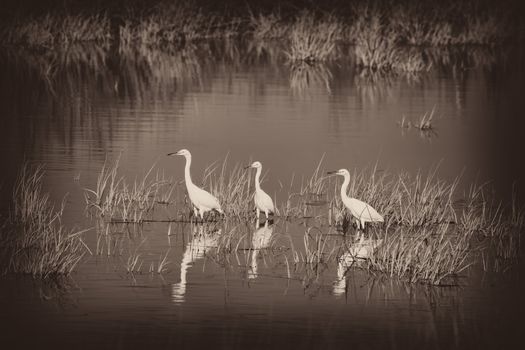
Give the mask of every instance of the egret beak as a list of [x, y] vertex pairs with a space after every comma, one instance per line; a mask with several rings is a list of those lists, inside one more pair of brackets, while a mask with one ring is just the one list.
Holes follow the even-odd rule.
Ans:
[[168, 153], [167, 156], [170, 156], [177, 155], [177, 152], [171, 152], [173, 153]]
[[330, 175], [337, 174], [337, 171], [328, 171], [327, 174]]
[[248, 169], [251, 168], [251, 165], [247, 165], [249, 166], [245, 166], [244, 169]]

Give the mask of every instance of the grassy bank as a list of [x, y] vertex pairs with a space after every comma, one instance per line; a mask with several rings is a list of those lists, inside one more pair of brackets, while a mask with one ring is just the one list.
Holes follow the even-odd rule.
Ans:
[[334, 1], [326, 4], [296, 3], [292, 1], [278, 6], [268, 6], [246, 3], [227, 2], [222, 8], [202, 2], [176, 1], [159, 1], [153, 6], [135, 4], [92, 7], [85, 9], [81, 6], [62, 9], [19, 14], [5, 21], [0, 28], [0, 41], [5, 44], [41, 49], [63, 48], [79, 42], [93, 42], [104, 45], [115, 44], [119, 49], [142, 48], [175, 51], [191, 42], [209, 39], [242, 38], [254, 43], [277, 40], [283, 43], [283, 56], [290, 61], [321, 62], [355, 55], [356, 65], [372, 69], [415, 72], [428, 70], [431, 64], [422, 51], [414, 48], [452, 46], [489, 45], [501, 44], [519, 33], [522, 29], [513, 12], [514, 2], [510, 2], [506, 8], [473, 0], [456, 2], [403, 1], [398, 3], [383, 1], [364, 0], [348, 3]]

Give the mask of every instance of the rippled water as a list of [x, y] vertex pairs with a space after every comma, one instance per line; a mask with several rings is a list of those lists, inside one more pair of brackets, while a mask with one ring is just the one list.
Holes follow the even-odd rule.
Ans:
[[[85, 216], [83, 189], [94, 186], [104, 159], [121, 157], [121, 172], [130, 179], [142, 176], [153, 164], [175, 180], [183, 179], [183, 160], [164, 156], [183, 147], [192, 150], [194, 178], [199, 178], [207, 165], [228, 155], [231, 164], [260, 160], [268, 172], [263, 185], [281, 201], [283, 187], [294, 177], [310, 176], [322, 156], [325, 169], [377, 167], [395, 173], [401, 171], [424, 172], [440, 163], [438, 176], [449, 181], [463, 172], [463, 182], [492, 180], [500, 198], [508, 198], [514, 181], [523, 186], [521, 159], [524, 102], [521, 95], [524, 81], [522, 67], [506, 60], [460, 66], [439, 67], [420, 77], [363, 75], [343, 63], [315, 67], [286, 65], [266, 51], [228, 45], [218, 48], [203, 44], [172, 55], [109, 52], [79, 49], [52, 58], [15, 53], [2, 56], [0, 87], [2, 183], [2, 209], [8, 208], [12, 182], [23, 159], [46, 164], [45, 187], [57, 202], [68, 192], [65, 221], [68, 226], [91, 227], [84, 240], [92, 252], [64, 284], [54, 285], [10, 276], [0, 282], [3, 333], [20, 346], [49, 345], [119, 348], [146, 346], [173, 347], [261, 348], [272, 347], [314, 348], [485, 347], [510, 344], [522, 334], [523, 286], [520, 266], [513, 266], [505, 273], [484, 273], [478, 263], [466, 272], [458, 286], [430, 287], [405, 283], [357, 269], [342, 277], [335, 262], [348, 238], [325, 226], [320, 229], [328, 238], [332, 259], [319, 270], [291, 265], [294, 250], [304, 254], [304, 234], [311, 226], [308, 221], [276, 222], [257, 228], [251, 223], [197, 225], [162, 222], [140, 225], [110, 225], [110, 229]], [[398, 127], [403, 116], [414, 123], [434, 109], [434, 133]], [[236, 248], [232, 254], [217, 254], [222, 232], [235, 230]], [[169, 208], [158, 209], [163, 220], [170, 219]], [[135, 274], [127, 272], [136, 257]], [[157, 273], [162, 261], [167, 263], [161, 274]]]

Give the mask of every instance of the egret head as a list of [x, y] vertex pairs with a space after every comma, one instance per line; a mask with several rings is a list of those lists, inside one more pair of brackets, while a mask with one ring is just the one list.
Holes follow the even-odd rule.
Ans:
[[245, 169], [252, 168], [262, 168], [262, 164], [258, 161], [253, 162], [251, 165], [245, 167]]
[[326, 173], [330, 175], [335, 175], [348, 176], [350, 175], [348, 170], [346, 169], [340, 169], [336, 171], [330, 171]]
[[186, 149], [182, 149], [178, 151], [173, 153], [169, 153], [168, 156], [176, 155], [188, 157], [191, 157], [191, 153]]

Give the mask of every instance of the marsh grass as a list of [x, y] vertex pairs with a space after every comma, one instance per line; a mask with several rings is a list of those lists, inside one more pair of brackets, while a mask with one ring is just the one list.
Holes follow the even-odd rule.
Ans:
[[111, 164], [107, 159], [102, 167], [98, 177], [95, 189], [84, 188], [84, 195], [87, 213], [94, 213], [111, 221], [116, 222], [121, 222], [140, 223], [147, 219], [150, 219], [155, 205], [160, 202], [165, 203], [170, 200], [176, 186], [177, 185], [165, 179], [161, 173], [157, 172], [155, 177], [151, 176], [155, 165], [154, 165], [140, 178], [136, 178], [132, 183], [128, 183], [123, 176], [118, 174], [120, 158]]
[[190, 4], [190, 2], [180, 1], [176, 3], [161, 3], [146, 13], [140, 14], [138, 20], [132, 18], [126, 19], [124, 25], [120, 27], [120, 46], [127, 47], [137, 45], [141, 47], [158, 48], [183, 45], [187, 42], [193, 42], [198, 40], [216, 38], [226, 38], [238, 35], [240, 22], [239, 18], [222, 16], [212, 13], [206, 13], [201, 9]]
[[95, 15], [52, 14], [51, 13], [41, 16], [25, 18], [16, 18], [7, 26], [3, 26], [0, 30], [0, 36], [4, 43], [14, 45], [23, 45], [29, 47], [45, 49], [50, 49], [59, 47], [66, 48], [75, 43], [84, 42], [95, 42], [103, 45], [107, 45], [110, 39], [110, 25], [108, 17], [105, 14]]
[[418, 122], [414, 123], [407, 119], [405, 115], [403, 115], [401, 120], [396, 123], [402, 128], [406, 128], [410, 129], [410, 128], [414, 127], [422, 131], [430, 131], [434, 129], [434, 127], [432, 123], [435, 112], [435, 107], [430, 111], [432, 112], [426, 112], [420, 117]]
[[243, 218], [250, 217], [252, 210], [247, 209], [253, 207], [253, 192], [250, 187], [251, 178], [253, 174], [245, 169], [241, 164], [237, 163], [230, 170], [228, 164], [228, 154], [221, 163], [214, 163], [208, 166], [204, 172], [202, 183], [213, 194], [218, 198], [224, 212], [230, 217]]
[[299, 183], [294, 173], [287, 188], [286, 201], [280, 205], [276, 203], [277, 208], [280, 213], [281, 217], [288, 219], [295, 218], [316, 218], [321, 212], [316, 208], [321, 208], [328, 204], [326, 176], [325, 178], [323, 167], [324, 154], [317, 165], [310, 177], [302, 177]]
[[43, 278], [54, 276], [70, 274], [75, 268], [87, 251], [81, 237], [85, 230], [69, 230], [62, 224], [62, 217], [65, 204], [65, 197], [58, 210], [50, 201], [49, 194], [44, 192], [42, 186], [44, 171], [42, 166], [31, 167], [27, 162], [21, 169], [16, 181], [13, 193], [13, 205], [9, 217], [3, 224], [2, 237], [0, 242], [2, 259], [4, 268], [2, 273], [16, 273], [27, 274]]
[[369, 260], [369, 268], [386, 274], [392, 277], [397, 277], [412, 283], [419, 282], [437, 285], [442, 284], [455, 284], [459, 274], [473, 264], [473, 257], [470, 248], [473, 231], [457, 231], [449, 223], [435, 226], [429, 226], [422, 228], [408, 228], [400, 227], [391, 232], [386, 231], [381, 235], [383, 242]]
[[[506, 208], [494, 201], [494, 194], [489, 192], [489, 185], [472, 183], [467, 193], [459, 193], [458, 188], [462, 187], [460, 174], [449, 182], [438, 177], [439, 163], [425, 173], [410, 174], [406, 172], [394, 174], [378, 169], [377, 164], [371, 168], [351, 172], [348, 194], [371, 205], [385, 218], [385, 224], [371, 224], [375, 226], [423, 227], [453, 224], [460, 230], [472, 232], [489, 237], [498, 236], [502, 232], [514, 227], [523, 227], [525, 216], [513, 199], [513, 205]], [[100, 171], [95, 189], [85, 189], [86, 208], [88, 212], [95, 213], [109, 222], [141, 223], [156, 220], [152, 215], [156, 208], [163, 205], [170, 213], [175, 211], [175, 220], [191, 221], [192, 210], [182, 182], [166, 179], [164, 173], [159, 172], [153, 177], [154, 165], [140, 178], [135, 179], [133, 183], [128, 183], [118, 172], [118, 159], [113, 163], [106, 162]], [[293, 174], [287, 186], [280, 182], [280, 189], [273, 194], [276, 210], [276, 216], [288, 220], [299, 218], [313, 219], [316, 223], [340, 226], [346, 232], [353, 220], [341, 201], [340, 194], [340, 179], [336, 177], [327, 177], [323, 168], [323, 156], [309, 177], [302, 177], [300, 181]], [[200, 185], [218, 198], [227, 220], [240, 222], [254, 218], [252, 173], [239, 164], [230, 165], [228, 154], [223, 160], [212, 163], [204, 171]], [[432, 113], [423, 116], [424, 123], [430, 124]], [[221, 218], [211, 215], [208, 220], [215, 221]]]
[[302, 262], [316, 267], [318, 264], [327, 263], [333, 259], [338, 248], [328, 236], [316, 227], [309, 227], [305, 232], [303, 241], [304, 245], [304, 254], [298, 254], [297, 251], [293, 252], [295, 263]]
[[430, 70], [432, 63], [422, 49], [429, 47], [473, 46], [493, 46], [503, 42], [519, 31], [519, 21], [509, 19], [516, 17], [512, 7], [498, 8], [472, 0], [436, 4], [429, 1], [396, 3], [389, 1], [362, 0], [333, 8], [324, 5], [305, 2], [293, 5], [293, 10], [286, 10], [280, 6], [271, 7], [270, 11], [263, 6], [249, 6], [232, 11], [227, 4], [220, 8], [208, 4], [179, 0], [175, 1], [157, 1], [154, 6], [145, 7], [139, 3], [116, 9], [119, 14], [118, 19], [108, 15], [105, 8], [87, 12], [72, 12], [62, 9], [35, 16], [21, 16], [9, 19], [0, 25], [0, 42], [9, 45], [23, 46], [50, 53], [59, 48], [69, 48], [72, 44], [91, 42], [107, 47], [112, 43], [117, 43], [120, 52], [157, 50], [163, 52], [176, 53], [187, 46], [210, 39], [214, 41], [235, 38], [248, 40], [251, 46], [261, 47], [256, 43], [266, 41], [279, 41], [287, 44], [278, 48], [280, 57], [284, 57], [289, 61], [319, 62], [337, 59], [348, 55], [342, 53], [342, 48], [352, 44], [357, 65], [368, 69], [417, 74]]
[[363, 15], [357, 18], [353, 25], [353, 33], [355, 33], [355, 42], [354, 51], [357, 65], [366, 69], [410, 73], [415, 73], [427, 71], [431, 68], [431, 63], [424, 59], [423, 55], [421, 50], [415, 47], [408, 47], [399, 44], [399, 37], [386, 18], [388, 16], [376, 10], [365, 9]]
[[290, 61], [320, 62], [335, 58], [336, 41], [341, 35], [341, 26], [338, 20], [333, 17], [324, 18], [317, 20], [313, 13], [303, 12], [296, 20], [291, 27], [288, 34], [290, 47], [286, 54]]
[[415, 127], [423, 131], [431, 130], [434, 128], [432, 124], [432, 121], [434, 116], [435, 110], [435, 106], [430, 113], [427, 112], [422, 115], [418, 123], [415, 124]]
[[272, 13], [265, 15], [261, 13], [256, 15], [250, 11], [249, 19], [249, 23], [254, 41], [269, 40], [282, 39], [286, 36], [290, 29], [290, 24], [289, 26], [279, 13]]
[[[349, 195], [368, 203], [384, 216], [385, 222], [368, 224], [368, 232], [379, 243], [371, 256], [358, 265], [376, 274], [383, 274], [413, 283], [444, 284], [456, 284], [459, 276], [481, 256], [483, 266], [503, 270], [515, 260], [520, 251], [520, 238], [525, 222], [525, 215], [515, 197], [507, 207], [496, 201], [489, 184], [473, 184], [461, 194], [461, 174], [448, 182], [438, 177], [439, 163], [427, 172], [393, 174], [377, 168], [377, 164], [370, 168], [351, 172]], [[340, 178], [326, 177], [322, 157], [311, 175], [298, 181], [293, 175], [288, 187], [282, 185], [276, 196], [285, 200], [276, 202], [277, 216], [284, 220], [307, 219], [309, 225], [300, 244], [289, 238], [291, 244], [283, 246], [277, 238], [264, 250], [269, 254], [261, 255], [263, 263], [286, 266], [287, 279], [297, 279], [299, 275], [306, 289], [319, 287], [321, 275], [344, 250], [352, 251], [352, 246], [339, 245], [333, 235], [338, 229], [323, 229], [325, 224], [334, 225], [346, 233], [353, 220], [340, 199]], [[198, 233], [203, 240], [214, 241], [210, 257], [221, 266], [251, 266], [254, 253], [249, 233], [253, 229], [245, 227], [247, 220], [254, 219], [253, 204], [252, 174], [237, 163], [231, 167], [227, 155], [223, 160], [211, 164], [204, 171], [201, 185], [219, 198], [226, 217], [208, 217], [206, 222], [195, 225], [204, 232]], [[148, 182], [149, 171], [142, 181], [136, 180], [136, 188], [145, 189], [149, 182], [156, 188], [162, 185], [162, 190], [146, 191], [152, 207], [161, 205], [159, 198], [169, 198], [165, 201], [175, 203], [182, 222], [191, 221], [191, 207], [172, 180], [165, 185], [163, 173]], [[103, 166], [96, 190], [90, 191], [92, 208], [104, 207], [106, 201], [121, 203], [110, 199], [130, 192], [116, 172], [116, 166]], [[102, 250], [97, 246], [97, 255], [106, 250], [108, 255], [125, 256], [125, 251], [122, 242], [129, 233], [107, 235], [117, 226], [106, 221], [99, 239]], [[141, 253], [129, 254], [123, 264], [127, 273], [142, 273], [143, 261]], [[151, 262], [149, 272], [165, 273], [168, 262], [168, 253], [158, 258], [160, 263]]]
[[395, 35], [385, 23], [385, 16], [377, 11], [366, 8], [363, 11], [363, 16], [359, 16], [354, 23], [355, 43], [355, 54], [358, 66], [374, 69], [389, 69], [398, 57], [397, 39]]
[[[368, 203], [385, 217], [385, 226], [422, 227], [449, 224], [454, 224], [458, 229], [488, 236], [496, 236], [498, 233], [509, 229], [509, 225], [514, 226], [523, 225], [523, 215], [516, 202], [510, 208], [503, 208], [501, 204], [494, 201], [494, 194], [490, 193], [486, 184], [472, 184], [466, 193], [461, 193], [457, 190], [461, 185], [461, 174], [451, 181], [444, 181], [438, 177], [439, 164], [425, 173], [419, 172], [414, 175], [403, 173], [396, 175], [383, 171], [379, 171], [377, 167], [351, 172], [349, 188], [349, 195]], [[327, 216], [329, 224], [334, 223], [341, 227], [353, 221], [342, 204], [339, 193], [340, 189], [340, 182], [333, 182]]]

